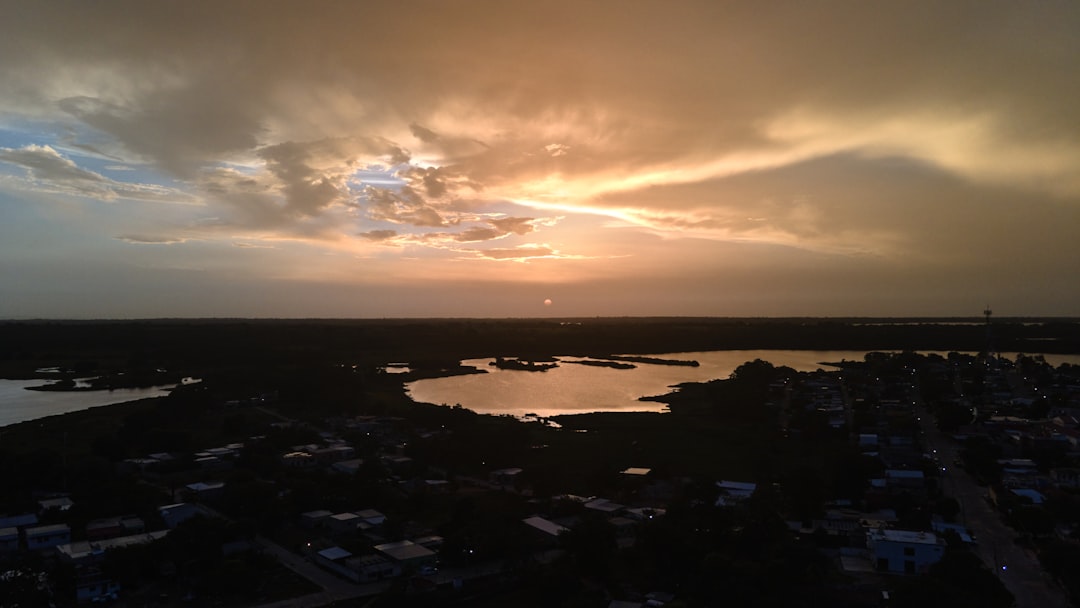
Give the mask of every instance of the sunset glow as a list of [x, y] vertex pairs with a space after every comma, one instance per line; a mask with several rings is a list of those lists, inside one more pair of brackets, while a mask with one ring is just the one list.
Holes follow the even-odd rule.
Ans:
[[1080, 257], [1080, 7], [1071, 4], [849, 3], [759, 5], [705, 2], [606, 3], [407, 2], [393, 3], [32, 3], [0, 20], [0, 317], [385, 317], [661, 315], [794, 316], [976, 315], [986, 302], [1011, 315], [1073, 315], [1080, 309], [1075, 263]]

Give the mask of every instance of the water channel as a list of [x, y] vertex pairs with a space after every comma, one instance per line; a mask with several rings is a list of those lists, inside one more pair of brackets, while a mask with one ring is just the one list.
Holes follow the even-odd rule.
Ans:
[[[637, 363], [634, 369], [616, 369], [568, 363], [581, 358], [560, 356], [559, 367], [542, 372], [500, 369], [490, 365], [493, 358], [466, 360], [461, 364], [484, 370], [488, 373], [419, 380], [405, 385], [413, 401], [443, 405], [459, 405], [480, 413], [520, 416], [532, 414], [542, 417], [564, 414], [604, 411], [666, 411], [666, 404], [652, 401], [638, 401], [639, 397], [667, 394], [678, 384], [727, 378], [742, 363], [758, 359], [804, 371], [832, 369], [823, 363], [863, 359], [866, 351], [748, 350], [731, 350], [650, 355], [662, 359], [697, 360], [701, 365], [694, 367]], [[1079, 355], [1046, 355], [1047, 362], [1055, 366], [1065, 362], [1080, 364]], [[1016, 354], [1004, 354], [1008, 358], [1014, 358]]]

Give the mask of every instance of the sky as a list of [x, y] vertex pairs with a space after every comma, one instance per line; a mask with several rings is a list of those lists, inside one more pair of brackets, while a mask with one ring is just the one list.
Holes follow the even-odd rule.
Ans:
[[793, 2], [641, 1], [149, 2], [4, 2], [0, 36], [0, 318], [774, 316], [979, 316], [987, 304], [1004, 316], [1077, 316], [1080, 309], [1080, 4], [1072, 2]]

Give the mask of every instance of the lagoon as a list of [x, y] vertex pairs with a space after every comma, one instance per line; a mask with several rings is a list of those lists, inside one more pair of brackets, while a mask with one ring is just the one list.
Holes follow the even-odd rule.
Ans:
[[17, 423], [94, 407], [119, 403], [152, 397], [166, 396], [173, 385], [142, 388], [84, 391], [44, 391], [26, 390], [27, 387], [40, 386], [51, 382], [43, 379], [25, 380], [0, 379], [0, 427]]
[[[661, 358], [699, 361], [700, 367], [676, 366], [638, 363], [636, 368], [625, 370], [565, 363], [584, 359], [579, 357], [559, 357], [559, 367], [542, 372], [500, 369], [490, 365], [492, 358], [465, 360], [461, 364], [488, 371], [484, 373], [418, 380], [405, 385], [408, 393], [415, 402], [443, 405], [459, 405], [479, 413], [512, 415], [518, 417], [533, 413], [540, 417], [602, 411], [666, 411], [666, 404], [650, 401], [638, 401], [640, 397], [667, 394], [678, 384], [727, 378], [740, 364], [757, 359], [803, 371], [832, 369], [822, 363], [846, 360], [862, 361], [866, 351], [748, 350], [729, 350], [648, 355]], [[1080, 365], [1080, 355], [1046, 355], [1047, 362], [1057, 366], [1064, 361]]]

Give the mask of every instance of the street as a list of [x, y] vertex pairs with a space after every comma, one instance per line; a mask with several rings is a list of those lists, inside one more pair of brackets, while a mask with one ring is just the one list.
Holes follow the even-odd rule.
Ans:
[[1067, 607], [1069, 603], [1063, 591], [1044, 571], [1035, 555], [1015, 543], [1016, 532], [1006, 525], [996, 510], [985, 498], [988, 489], [979, 486], [971, 476], [953, 464], [961, 452], [961, 446], [950, 436], [937, 429], [932, 416], [920, 405], [915, 409], [928, 451], [934, 452], [945, 469], [941, 474], [942, 490], [961, 504], [960, 520], [977, 538], [976, 552], [987, 566], [991, 568], [1015, 597], [1018, 608], [1038, 608]]

